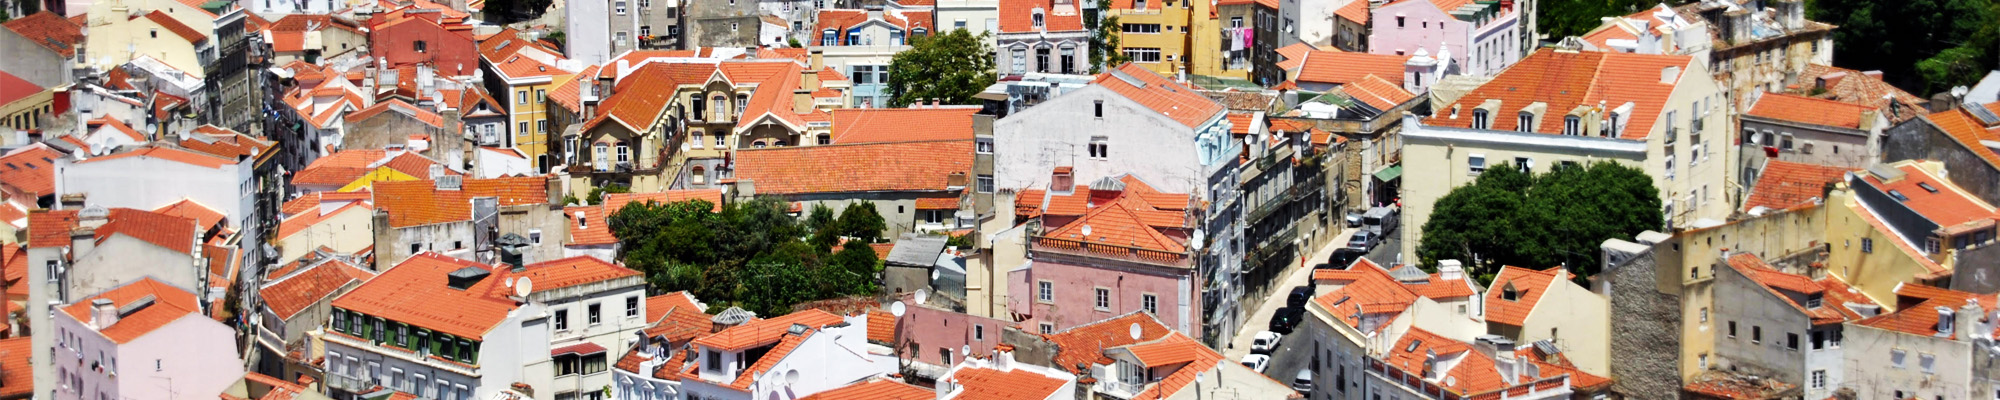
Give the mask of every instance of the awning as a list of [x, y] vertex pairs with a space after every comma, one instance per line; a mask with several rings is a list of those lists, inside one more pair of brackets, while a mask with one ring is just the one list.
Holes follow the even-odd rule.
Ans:
[[606, 349], [599, 345], [589, 342], [584, 342], [576, 344], [560, 347], [551, 351], [551, 356], [557, 356], [569, 354], [577, 354], [584, 355], [605, 353]]
[[1376, 171], [1373, 175], [1376, 180], [1384, 182], [1395, 181], [1393, 180], [1399, 179], [1403, 169], [1400, 164], [1397, 165], [1388, 166]]

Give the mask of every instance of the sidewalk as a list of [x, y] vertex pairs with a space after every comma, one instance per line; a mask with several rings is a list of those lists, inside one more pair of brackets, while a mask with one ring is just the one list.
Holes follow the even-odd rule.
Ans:
[[[1255, 334], [1267, 330], [1271, 318], [1276, 311], [1286, 305], [1285, 298], [1293, 287], [1306, 284], [1310, 280], [1312, 266], [1324, 262], [1329, 258], [1334, 250], [1344, 246], [1356, 230], [1351, 228], [1343, 228], [1341, 232], [1311, 254], [1305, 261], [1304, 265], [1293, 264], [1279, 283], [1275, 284], [1271, 295], [1261, 300], [1252, 313], [1247, 315], [1243, 326], [1239, 330], [1228, 347], [1219, 350], [1230, 361], [1238, 360], [1248, 354]], [[1245, 303], [1246, 308], [1253, 305]]]

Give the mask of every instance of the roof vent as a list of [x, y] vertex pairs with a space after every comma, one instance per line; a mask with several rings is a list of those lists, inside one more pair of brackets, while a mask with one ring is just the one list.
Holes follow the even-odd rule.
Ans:
[[490, 275], [490, 271], [476, 266], [468, 266], [449, 273], [448, 278], [448, 284], [451, 288], [461, 290], [466, 290], [472, 285], [477, 283]]
[[1867, 168], [1868, 172], [1884, 183], [1892, 182], [1900, 179], [1905, 176], [1905, 173], [1899, 169], [1887, 164], [1877, 164]]
[[455, 191], [460, 189], [462, 185], [462, 176], [456, 175], [449, 175], [438, 177], [436, 181], [436, 188], [439, 190]]
[[117, 315], [122, 318], [136, 312], [144, 309], [152, 305], [156, 302], [155, 296], [149, 294], [118, 308]]
[[794, 323], [788, 327], [787, 332], [788, 335], [799, 335], [803, 334], [811, 328], [807, 326], [802, 324]]
[[1145, 88], [1146, 82], [1126, 73], [1121, 69], [1112, 69], [1109, 73], [1114, 77], [1128, 84], [1138, 88]]

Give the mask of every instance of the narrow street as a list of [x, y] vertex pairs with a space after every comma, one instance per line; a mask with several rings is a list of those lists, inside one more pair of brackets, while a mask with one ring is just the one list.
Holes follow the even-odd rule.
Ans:
[[[1294, 263], [1279, 283], [1273, 285], [1272, 293], [1255, 306], [1254, 311], [1250, 314], [1230, 345], [1221, 351], [1231, 362], [1237, 362], [1250, 353], [1251, 343], [1256, 333], [1266, 330], [1273, 314], [1279, 309], [1285, 306], [1285, 298], [1293, 287], [1306, 284], [1311, 276], [1312, 265], [1325, 262], [1334, 250], [1344, 246], [1355, 230], [1350, 228], [1344, 228], [1341, 232], [1311, 254], [1302, 265]], [[1280, 368], [1280, 357], [1274, 356], [1272, 366], [1267, 371], [1267, 375]], [[1289, 377], [1279, 381], [1290, 383]], [[1291, 373], [1295, 373], [1297, 367], [1293, 365]]]

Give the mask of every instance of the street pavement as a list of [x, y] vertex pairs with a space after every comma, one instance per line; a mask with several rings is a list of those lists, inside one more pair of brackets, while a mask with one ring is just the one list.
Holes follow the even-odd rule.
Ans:
[[[1266, 330], [1273, 315], [1277, 310], [1286, 306], [1285, 298], [1293, 287], [1305, 285], [1311, 277], [1312, 265], [1325, 262], [1331, 256], [1333, 251], [1345, 245], [1355, 229], [1344, 228], [1341, 232], [1311, 254], [1302, 265], [1291, 265], [1280, 283], [1273, 286], [1272, 293], [1256, 305], [1255, 311], [1250, 314], [1229, 347], [1222, 350], [1222, 354], [1233, 362], [1237, 362], [1250, 353], [1250, 347], [1256, 333]], [[1303, 343], [1306, 347], [1311, 345], [1306, 341], [1287, 338], [1280, 341], [1280, 349], [1273, 352], [1273, 359], [1265, 374], [1289, 385], [1297, 371], [1309, 361], [1310, 349], [1295, 352], [1290, 349], [1294, 343]]]

